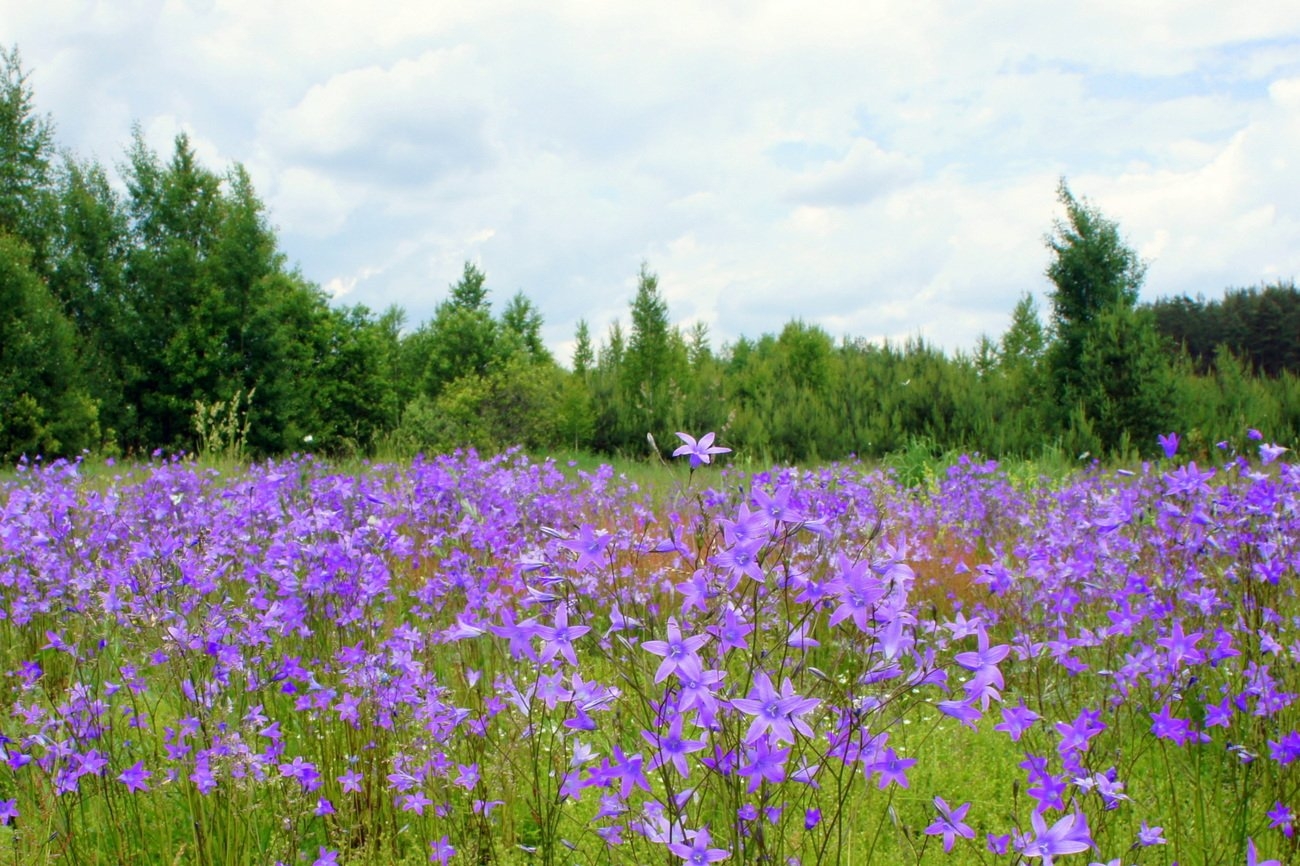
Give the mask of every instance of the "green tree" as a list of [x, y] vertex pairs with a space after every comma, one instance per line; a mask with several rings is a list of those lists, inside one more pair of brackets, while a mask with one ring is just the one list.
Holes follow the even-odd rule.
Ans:
[[[226, 400], [221, 377], [223, 340], [210, 323], [221, 301], [209, 296], [220, 290], [205, 268], [217, 247], [222, 221], [221, 179], [200, 165], [186, 135], [177, 136], [171, 161], [164, 166], [136, 128], [126, 170], [127, 204], [133, 238], [127, 269], [131, 308], [130, 377], [125, 384], [127, 399], [138, 408], [139, 422], [134, 444], [142, 447], [186, 445], [190, 441], [194, 401]], [[232, 393], [235, 383], [224, 383]]]
[[1150, 313], [1116, 305], [1099, 314], [1083, 340], [1080, 365], [1084, 373], [1077, 396], [1078, 404], [1085, 412], [1092, 430], [1106, 449], [1122, 453], [1132, 448], [1147, 452], [1154, 451], [1157, 435], [1167, 431], [1174, 422], [1170, 412], [1173, 390], [1167, 355]]
[[1068, 406], [1074, 402], [1082, 386], [1084, 373], [1080, 365], [1085, 340], [1097, 319], [1104, 311], [1117, 307], [1133, 309], [1145, 272], [1145, 266], [1134, 251], [1124, 243], [1117, 225], [1104, 217], [1096, 207], [1074, 197], [1063, 179], [1058, 186], [1058, 200], [1066, 209], [1066, 219], [1055, 221], [1054, 230], [1045, 240], [1054, 257], [1045, 272], [1055, 288], [1051, 291], [1053, 340], [1049, 361], [1056, 396], [1062, 405]]
[[1135, 252], [1123, 242], [1118, 227], [1087, 202], [1076, 199], [1062, 180], [1057, 194], [1066, 211], [1066, 220], [1058, 220], [1046, 242], [1054, 257], [1046, 272], [1053, 285], [1053, 341], [1047, 353], [1053, 393], [1063, 427], [1072, 427], [1097, 437], [1101, 447], [1114, 450], [1131, 442], [1149, 450], [1149, 427], [1164, 425], [1164, 413], [1158, 409], [1168, 396], [1168, 380], [1162, 369], [1161, 343], [1151, 316], [1137, 314], [1135, 308], [1145, 266]]
[[134, 408], [126, 399], [125, 390], [133, 348], [126, 268], [130, 251], [129, 231], [126, 212], [102, 165], [65, 158], [57, 186], [57, 217], [50, 255], [48, 286], [76, 331], [79, 363], [85, 373], [87, 386], [98, 407], [100, 425], [107, 445], [115, 444], [122, 433], [133, 431], [137, 423]]
[[594, 363], [594, 354], [588, 324], [585, 319], [580, 319], [575, 329], [575, 345], [572, 357], [572, 370], [578, 377], [585, 377], [591, 370]]
[[28, 246], [5, 231], [0, 231], [0, 407], [0, 459], [9, 462], [21, 455], [68, 456], [98, 444], [97, 408], [81, 383], [82, 378], [75, 354], [76, 333], [32, 265], [33, 254]]
[[1047, 344], [1047, 336], [1038, 314], [1037, 306], [1031, 294], [1025, 293], [1017, 303], [1013, 311], [1010, 325], [1000, 341], [998, 348], [999, 359], [1002, 366], [1007, 367], [1035, 366], [1041, 361]]
[[554, 363], [551, 354], [544, 344], [541, 334], [544, 319], [536, 306], [521, 292], [517, 292], [509, 301], [502, 313], [500, 323], [500, 333], [504, 343], [503, 354], [510, 355], [520, 353], [532, 363]]
[[47, 250], [54, 223], [52, 169], [54, 158], [54, 129], [51, 119], [36, 114], [34, 94], [22, 65], [19, 50], [15, 47], [7, 51], [0, 50], [0, 230], [17, 238], [30, 249], [31, 267], [43, 277], [47, 272]]
[[434, 316], [423, 328], [427, 333], [416, 338], [413, 345], [425, 353], [422, 379], [424, 394], [434, 399], [451, 382], [470, 375], [484, 377], [490, 374], [503, 359], [499, 342], [499, 324], [492, 318], [487, 298], [484, 273], [471, 263], [466, 261], [461, 279], [451, 286], [449, 298], [436, 307]]
[[631, 326], [621, 372], [624, 411], [619, 424], [623, 447], [634, 447], [648, 433], [652, 433], [660, 443], [668, 444], [674, 413], [681, 408], [673, 404], [673, 394], [683, 384], [687, 363], [684, 343], [670, 326], [667, 304], [659, 290], [657, 277], [643, 262], [638, 277], [638, 287], [630, 306]]

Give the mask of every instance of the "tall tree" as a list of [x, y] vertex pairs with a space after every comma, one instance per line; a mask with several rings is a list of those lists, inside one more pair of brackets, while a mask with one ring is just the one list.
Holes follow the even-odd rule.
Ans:
[[531, 363], [552, 363], [553, 359], [545, 345], [541, 335], [543, 317], [533, 302], [521, 292], [517, 292], [509, 301], [502, 313], [500, 322], [502, 339], [507, 343], [502, 352], [509, 355], [520, 353]]
[[573, 373], [584, 378], [592, 369], [594, 362], [594, 356], [588, 323], [585, 319], [580, 319], [575, 329], [575, 345], [572, 357], [572, 363]]
[[1062, 423], [1086, 428], [1101, 439], [1100, 445], [1108, 450], [1123, 446], [1126, 435], [1129, 442], [1150, 448], [1148, 430], [1165, 422], [1159, 407], [1167, 396], [1168, 378], [1158, 373], [1162, 360], [1159, 340], [1152, 317], [1137, 314], [1135, 307], [1146, 268], [1134, 250], [1123, 242], [1118, 227], [1090, 203], [1076, 199], [1062, 179], [1057, 195], [1066, 212], [1066, 220], [1058, 220], [1046, 242], [1054, 257], [1046, 272], [1055, 287], [1052, 293], [1053, 342], [1047, 354], [1052, 386]]
[[52, 167], [55, 154], [53, 125], [49, 118], [36, 114], [34, 94], [22, 65], [19, 50], [15, 47], [7, 51], [0, 49], [0, 230], [17, 238], [31, 250], [31, 265], [41, 276], [46, 274], [47, 247], [53, 228], [53, 200]]
[[221, 389], [222, 339], [205, 322], [217, 300], [207, 297], [218, 288], [205, 268], [218, 243], [222, 221], [221, 182], [217, 175], [201, 166], [186, 135], [177, 136], [171, 160], [165, 166], [143, 140], [142, 132], [136, 128], [125, 172], [134, 244], [128, 263], [133, 317], [132, 379], [127, 383], [127, 396], [139, 409], [139, 445], [185, 446], [190, 440], [194, 402], [224, 399]]
[[49, 287], [77, 332], [78, 354], [88, 387], [99, 408], [99, 420], [106, 443], [116, 444], [123, 433], [129, 434], [136, 426], [134, 407], [125, 399], [125, 384], [129, 378], [129, 360], [133, 351], [126, 269], [131, 247], [126, 212], [102, 165], [66, 158], [57, 184], [58, 216], [50, 258]]
[[1065, 220], [1056, 220], [1053, 232], [1044, 240], [1054, 256], [1046, 272], [1054, 287], [1051, 295], [1054, 338], [1050, 364], [1057, 395], [1065, 402], [1070, 402], [1077, 392], [1082, 372], [1079, 365], [1085, 338], [1101, 312], [1116, 307], [1133, 309], [1145, 272], [1145, 266], [1135, 252], [1125, 244], [1115, 223], [1105, 218], [1095, 206], [1075, 198], [1063, 179], [1058, 186], [1058, 199], [1066, 211]]
[[673, 388], [682, 384], [686, 367], [685, 345], [671, 328], [667, 304], [659, 290], [657, 277], [644, 262], [639, 272], [637, 290], [630, 306], [631, 326], [621, 374], [625, 410], [621, 425], [626, 447], [641, 441], [647, 433], [652, 433], [659, 442], [666, 443], [672, 431], [667, 429], [676, 408], [671, 402]]
[[436, 307], [434, 317], [421, 329], [427, 333], [416, 338], [415, 342], [426, 354], [422, 379], [424, 394], [433, 399], [453, 381], [466, 376], [486, 376], [499, 366], [501, 359], [498, 324], [491, 316], [484, 272], [466, 261], [461, 279], [450, 287], [449, 297]]
[[21, 455], [68, 456], [98, 444], [97, 412], [93, 401], [83, 387], [75, 350], [75, 331], [48, 290], [43, 279], [33, 270], [31, 250], [15, 236], [0, 230], [0, 408], [0, 459], [9, 462]]

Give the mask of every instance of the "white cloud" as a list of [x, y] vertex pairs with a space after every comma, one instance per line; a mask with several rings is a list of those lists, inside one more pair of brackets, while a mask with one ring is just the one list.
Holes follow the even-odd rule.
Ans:
[[602, 337], [610, 318], [625, 315], [642, 259], [658, 272], [675, 317], [709, 324], [715, 343], [778, 329], [793, 316], [872, 340], [919, 334], [949, 349], [971, 348], [980, 332], [1000, 332], [1021, 292], [1045, 290], [1043, 237], [1057, 211], [1053, 190], [1060, 175], [1103, 210], [1151, 261], [1147, 295], [1215, 291], [1300, 272], [1300, 225], [1289, 205], [1300, 196], [1300, 171], [1291, 144], [1300, 132], [1300, 5], [1222, 3], [1217, 0], [1104, 1], [1088, 4], [916, 2], [665, 3], [655, 7], [573, 0], [528, 7], [507, 0], [396, 2], [378, 8], [345, 0], [216, 0], [212, 3], [0, 0], [0, 18], [32, 67], [39, 105], [53, 114], [63, 144], [111, 163], [121, 157], [134, 120], [165, 153], [176, 130], [187, 130], [208, 167], [221, 171], [231, 159], [249, 164], [292, 261], [346, 302], [406, 306], [412, 324], [430, 315], [467, 258], [483, 265], [497, 301], [523, 289], [543, 311], [552, 345], [567, 343], [580, 316]]

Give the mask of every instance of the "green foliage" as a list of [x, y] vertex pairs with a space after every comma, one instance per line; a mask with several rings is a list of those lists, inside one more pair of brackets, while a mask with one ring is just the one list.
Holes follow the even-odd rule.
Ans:
[[462, 279], [451, 287], [449, 298], [438, 305], [432, 320], [422, 327], [423, 334], [416, 338], [416, 344], [423, 354], [422, 391], [433, 400], [453, 382], [471, 376], [483, 377], [491, 374], [503, 359], [503, 346], [499, 344], [499, 324], [493, 320], [486, 298], [485, 276], [475, 265], [466, 262]]
[[575, 345], [572, 358], [572, 368], [574, 373], [580, 376], [585, 376], [592, 368], [594, 364], [594, 356], [588, 324], [585, 319], [580, 319], [576, 327], [575, 336]]
[[1062, 180], [1058, 189], [1058, 199], [1066, 210], [1066, 219], [1057, 223], [1045, 242], [1055, 257], [1045, 272], [1055, 287], [1051, 294], [1053, 337], [1048, 356], [1053, 392], [1058, 405], [1068, 411], [1092, 385], [1085, 382], [1089, 372], [1081, 364], [1085, 342], [1102, 313], [1113, 308], [1131, 309], [1135, 304], [1145, 268], [1133, 251], [1123, 243], [1116, 224], [1108, 220], [1091, 204], [1076, 199]]
[[1135, 252], [1123, 243], [1116, 224], [1106, 219], [1094, 206], [1074, 198], [1063, 180], [1057, 194], [1067, 213], [1066, 221], [1058, 221], [1046, 243], [1055, 256], [1046, 273], [1056, 287], [1052, 294], [1054, 335], [1047, 356], [1054, 398], [1058, 409], [1068, 413], [1067, 429], [1080, 428], [1083, 420], [1103, 451], [1124, 451], [1129, 441], [1152, 451], [1154, 437], [1168, 422], [1169, 383], [1160, 340], [1152, 316], [1134, 311], [1145, 268]]
[[34, 95], [22, 66], [19, 50], [15, 47], [7, 51], [0, 49], [0, 230], [19, 239], [32, 251], [32, 266], [40, 275], [45, 273], [47, 246], [53, 220], [53, 211], [50, 179], [54, 157], [54, 129], [51, 119], [36, 114]]
[[1145, 267], [1111, 221], [1061, 183], [1057, 192], [1065, 213], [1048, 235], [1051, 319], [1045, 327], [1030, 295], [1022, 295], [1001, 338], [984, 337], [970, 354], [946, 355], [918, 340], [884, 345], [833, 335], [804, 320], [714, 349], [705, 323], [676, 328], [655, 272], [642, 263], [627, 326], [615, 321], [597, 346], [584, 319], [577, 324], [571, 375], [558, 368], [543, 339], [542, 310], [520, 292], [494, 317], [484, 270], [469, 261], [431, 318], [408, 332], [402, 311], [333, 307], [318, 286], [287, 266], [268, 215], [242, 165], [218, 172], [202, 165], [186, 135], [178, 136], [166, 160], [150, 150], [137, 128], [117, 181], [99, 164], [57, 154], [52, 121], [40, 115], [16, 48], [0, 56], [0, 459], [24, 454], [70, 455], [87, 448], [130, 453], [206, 447], [193, 422], [194, 406], [228, 406], [256, 388], [257, 400], [246, 408], [248, 454], [260, 456], [306, 449], [341, 455], [521, 444], [643, 456], [647, 433], [669, 448], [675, 431], [715, 431], [756, 460], [802, 461], [965, 450], [1001, 457], [1110, 457], [1154, 449], [1156, 433], [1180, 430], [1188, 450], [1214, 457], [1252, 425], [1277, 442], [1300, 439], [1300, 293], [1291, 282], [1228, 292], [1222, 300], [1179, 298], [1136, 307]]
[[1106, 451], [1122, 451], [1121, 443], [1125, 438], [1134, 443], [1142, 443], [1141, 450], [1153, 451], [1156, 436], [1168, 429], [1173, 420], [1168, 410], [1172, 393], [1169, 373], [1161, 341], [1148, 314], [1122, 307], [1113, 307], [1100, 314], [1082, 342], [1079, 365], [1083, 374], [1077, 386], [1076, 397], [1092, 421], [1092, 426]]
[[631, 327], [619, 374], [625, 410], [618, 431], [620, 447], [626, 448], [643, 440], [647, 433], [666, 443], [673, 432], [680, 408], [675, 399], [686, 376], [687, 363], [685, 345], [670, 324], [667, 304], [659, 290], [657, 277], [643, 262], [638, 277], [638, 287], [630, 308]]
[[517, 445], [538, 453], [589, 438], [593, 419], [584, 387], [569, 374], [552, 364], [535, 364], [520, 356], [509, 361], [504, 367], [487, 376], [469, 375], [451, 382], [435, 399], [421, 393], [404, 407], [401, 420], [388, 441], [388, 450], [399, 455], [446, 452], [466, 446], [493, 452]]
[[54, 457], [73, 455], [98, 443], [97, 406], [83, 387], [75, 355], [75, 332], [43, 282], [32, 269], [32, 251], [16, 238], [0, 230], [0, 407], [0, 459], [10, 463], [21, 455]]
[[1255, 288], [1229, 290], [1221, 300], [1192, 299], [1186, 296], [1159, 300], [1151, 305], [1158, 329], [1175, 349], [1184, 349], [1194, 361], [1196, 372], [1203, 374], [1212, 369], [1219, 348], [1226, 348], [1260, 374], [1275, 377], [1285, 372], [1300, 374], [1300, 291], [1293, 282], [1280, 282]]
[[198, 444], [199, 455], [204, 458], [240, 464], [244, 459], [250, 424], [249, 411], [256, 389], [245, 394], [238, 391], [227, 401], [219, 401], [209, 404], [196, 400], [193, 421]]
[[543, 318], [536, 306], [521, 292], [516, 292], [502, 312], [500, 338], [502, 342], [500, 353], [506, 356], [523, 355], [530, 363], [552, 363], [553, 359], [542, 338], [541, 333]]

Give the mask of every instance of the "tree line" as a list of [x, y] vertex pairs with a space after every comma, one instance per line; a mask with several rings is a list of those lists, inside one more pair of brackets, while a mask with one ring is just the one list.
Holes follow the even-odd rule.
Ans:
[[1017, 304], [1001, 338], [983, 337], [972, 351], [948, 355], [918, 339], [894, 345], [832, 336], [818, 326], [794, 319], [777, 332], [713, 348], [705, 326], [676, 327], [652, 269], [642, 265], [626, 323], [612, 322], [600, 338], [581, 320], [567, 366], [551, 356], [541, 337], [542, 311], [520, 292], [494, 312], [484, 271], [470, 262], [430, 319], [409, 328], [402, 310], [332, 305], [317, 285], [287, 263], [247, 172], [239, 164], [220, 174], [202, 165], [184, 134], [165, 157], [150, 149], [137, 128], [115, 179], [102, 165], [56, 150], [53, 122], [38, 112], [16, 48], [0, 58], [0, 458], [199, 449], [234, 444], [255, 457], [306, 449], [330, 453], [400, 456], [465, 446], [645, 453], [648, 435], [668, 452], [675, 431], [717, 431], [730, 446], [765, 461], [884, 455], [907, 447], [1035, 457], [1046, 449], [1098, 455], [1152, 452], [1157, 434], [1179, 429], [1192, 449], [1206, 450], [1254, 425], [1279, 441], [1294, 441], [1300, 429], [1300, 295], [1292, 283], [1228, 292], [1222, 301], [1182, 298], [1136, 303], [1145, 268], [1111, 221], [1062, 183], [1057, 193], [1065, 213], [1048, 234], [1050, 306], [1045, 322], [1028, 294]]

